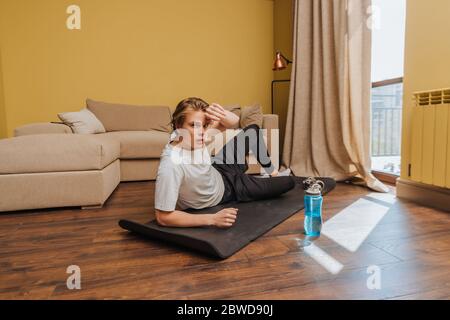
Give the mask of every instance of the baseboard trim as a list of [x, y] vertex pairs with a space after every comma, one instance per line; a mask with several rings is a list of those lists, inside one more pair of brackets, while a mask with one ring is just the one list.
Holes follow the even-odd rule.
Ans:
[[442, 188], [408, 180], [400, 178], [397, 181], [397, 197], [403, 199], [411, 201], [425, 206], [434, 208], [450, 212], [450, 189]]

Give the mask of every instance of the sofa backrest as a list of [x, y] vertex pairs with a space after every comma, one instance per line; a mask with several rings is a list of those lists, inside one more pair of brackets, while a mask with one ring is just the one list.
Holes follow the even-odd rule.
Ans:
[[142, 106], [111, 103], [96, 101], [88, 98], [86, 101], [88, 109], [101, 121], [107, 132], [114, 131], [143, 131], [154, 130], [166, 132], [170, 132], [171, 130], [170, 124], [171, 118], [171, 112], [169, 106]]

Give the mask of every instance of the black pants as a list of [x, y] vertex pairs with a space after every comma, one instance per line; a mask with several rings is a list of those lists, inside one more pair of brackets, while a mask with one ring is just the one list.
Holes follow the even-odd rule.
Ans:
[[288, 176], [281, 177], [259, 178], [244, 173], [248, 170], [248, 164], [245, 158], [251, 150], [263, 168], [270, 174], [275, 170], [271, 161], [263, 138], [263, 134], [260, 128], [256, 125], [250, 125], [244, 129], [224, 146], [216, 155], [211, 158], [212, 164], [221, 174], [225, 185], [225, 192], [220, 204], [232, 201], [244, 202], [275, 197], [276, 197], [294, 188], [296, 183], [294, 177]]

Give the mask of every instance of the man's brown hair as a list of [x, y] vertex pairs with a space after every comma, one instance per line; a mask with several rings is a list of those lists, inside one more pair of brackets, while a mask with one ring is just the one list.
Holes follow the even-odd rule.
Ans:
[[175, 130], [183, 125], [186, 118], [186, 114], [189, 110], [202, 111], [206, 111], [209, 104], [202, 99], [194, 97], [190, 97], [183, 100], [179, 102], [172, 116], [171, 125], [174, 131]]

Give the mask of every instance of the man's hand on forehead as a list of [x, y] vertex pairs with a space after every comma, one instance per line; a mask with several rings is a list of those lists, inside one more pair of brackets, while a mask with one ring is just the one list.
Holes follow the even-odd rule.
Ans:
[[216, 103], [211, 104], [206, 110], [206, 117], [211, 121], [221, 121], [226, 117], [226, 113], [223, 107]]

